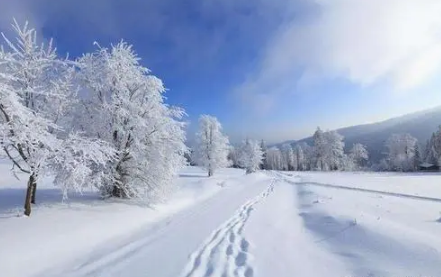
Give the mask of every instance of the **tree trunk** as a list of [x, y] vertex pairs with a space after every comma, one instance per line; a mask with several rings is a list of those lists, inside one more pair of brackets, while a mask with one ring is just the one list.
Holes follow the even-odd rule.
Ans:
[[122, 189], [120, 185], [114, 184], [116, 185], [113, 185], [112, 193], [112, 197], [123, 198], [129, 198], [129, 196], [126, 191]]
[[32, 204], [36, 204], [36, 196], [37, 184], [35, 179], [34, 177], [34, 181], [32, 185], [32, 193], [31, 202]]
[[[123, 198], [129, 198], [131, 197], [130, 192], [128, 189], [126, 178], [129, 175], [122, 165], [123, 161], [122, 161], [116, 166], [115, 170], [115, 174], [114, 176], [115, 182], [112, 189], [111, 193], [112, 197]], [[126, 159], [126, 157], [122, 159]]]
[[36, 179], [34, 174], [31, 174], [28, 181], [27, 188], [26, 196], [25, 200], [24, 209], [25, 209], [24, 213], [26, 216], [30, 216], [31, 212], [31, 207], [32, 199], [34, 198], [33, 193], [35, 188], [36, 190]]
[[214, 170], [210, 169], [208, 171], [208, 177], [211, 177], [213, 175], [213, 171]]

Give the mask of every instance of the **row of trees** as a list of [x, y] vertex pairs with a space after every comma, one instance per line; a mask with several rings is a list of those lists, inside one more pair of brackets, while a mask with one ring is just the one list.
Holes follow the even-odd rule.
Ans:
[[356, 143], [345, 153], [344, 137], [335, 131], [324, 132], [319, 127], [312, 136], [313, 142], [312, 147], [306, 143], [288, 144], [267, 148], [264, 141], [258, 142], [247, 139], [237, 147], [230, 146], [227, 137], [222, 134], [220, 124], [215, 118], [208, 116], [202, 116], [200, 120], [200, 130], [197, 136], [197, 146], [192, 159], [197, 164], [206, 167], [210, 177], [216, 168], [231, 166], [239, 168], [245, 168], [248, 174], [258, 169], [300, 171], [312, 170], [321, 171], [346, 170], [344, 171], [365, 170], [388, 171], [417, 171], [423, 163], [439, 165], [441, 154], [441, 127], [427, 143], [425, 150], [422, 154], [417, 139], [408, 134], [392, 134], [385, 143], [385, 157], [378, 163], [374, 164], [370, 163], [368, 151], [364, 145]]
[[44, 175], [54, 175], [56, 185], [60, 186], [66, 194], [70, 190], [80, 191], [86, 186], [93, 186], [99, 189], [105, 197], [142, 198], [152, 202], [163, 198], [171, 188], [171, 180], [185, 163], [184, 155], [186, 151], [184, 125], [181, 120], [184, 114], [182, 109], [168, 106], [164, 102], [164, 87], [162, 81], [151, 74], [148, 69], [140, 65], [140, 60], [130, 44], [121, 42], [107, 49], [97, 45], [97, 50], [76, 60], [61, 58], [57, 55], [51, 41], [46, 45], [37, 44], [37, 33], [26, 24], [22, 27], [15, 22], [13, 26], [17, 38], [11, 41], [4, 35], [5, 46], [0, 49], [0, 145], [2, 155], [12, 163], [14, 174], [23, 173], [29, 176], [25, 201], [25, 215], [31, 214], [31, 204], [35, 202], [38, 181]]
[[381, 160], [378, 164], [371, 164], [369, 161], [369, 154], [365, 146], [359, 143], [354, 144], [346, 153], [345, 148], [344, 137], [334, 131], [323, 132], [319, 127], [313, 135], [313, 145], [311, 146], [304, 142], [296, 144], [286, 144], [268, 149], [262, 140], [260, 147], [264, 153], [264, 160], [261, 168], [272, 170], [291, 170], [298, 171], [313, 170], [320, 171], [343, 170], [349, 171], [356, 170], [406, 171], [417, 171], [423, 162], [434, 165], [439, 165], [441, 160], [441, 127], [427, 143], [425, 150], [422, 154], [417, 139], [408, 134], [392, 134], [385, 143], [385, 158]]
[[313, 147], [305, 143], [301, 143], [293, 145], [289, 144], [285, 144], [280, 147], [272, 147], [268, 149], [262, 140], [261, 147], [265, 153], [265, 158], [262, 168], [272, 170], [293, 170], [297, 171], [314, 170], [324, 171], [335, 170], [357, 170], [366, 166], [369, 157], [368, 152], [362, 144], [354, 144], [348, 154], [344, 153], [344, 147], [343, 136], [334, 131], [323, 132], [319, 127], [313, 135]]

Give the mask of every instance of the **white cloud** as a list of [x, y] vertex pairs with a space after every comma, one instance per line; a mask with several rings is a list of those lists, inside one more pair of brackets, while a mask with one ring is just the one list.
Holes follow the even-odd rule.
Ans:
[[[369, 86], [388, 81], [397, 90], [406, 90], [420, 86], [440, 68], [441, 62], [441, 0], [310, 0], [309, 3], [314, 6], [314, 12], [310, 13], [307, 20], [300, 21], [294, 15], [292, 21], [282, 24], [263, 54], [259, 68], [242, 84], [235, 91], [241, 95], [271, 94], [275, 96], [292, 91], [302, 77], [302, 72], [308, 74], [308, 80], [311, 76], [329, 78], [344, 78], [363, 86]], [[296, 5], [297, 1], [287, 0], [287, 4]], [[252, 87], [253, 91], [248, 90]]]

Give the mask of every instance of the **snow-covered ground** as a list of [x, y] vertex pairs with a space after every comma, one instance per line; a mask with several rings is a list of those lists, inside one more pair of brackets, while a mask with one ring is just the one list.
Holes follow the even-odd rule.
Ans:
[[[24, 194], [24, 185], [5, 175], [0, 182], [0, 276], [17, 277], [78, 277], [93, 276], [216, 277], [327, 276], [441, 276], [441, 189], [440, 176], [436, 174], [311, 173], [285, 172], [263, 172], [247, 175], [242, 170], [226, 169], [217, 173], [214, 178], [207, 178], [200, 169], [189, 167], [183, 171], [177, 182], [178, 189], [168, 202], [154, 207], [147, 207], [134, 203], [99, 200], [94, 192], [72, 197], [66, 202], [61, 204], [61, 193], [47, 184], [40, 184], [37, 198], [39, 202], [30, 218], [17, 216]], [[5, 168], [0, 168], [6, 175]]]

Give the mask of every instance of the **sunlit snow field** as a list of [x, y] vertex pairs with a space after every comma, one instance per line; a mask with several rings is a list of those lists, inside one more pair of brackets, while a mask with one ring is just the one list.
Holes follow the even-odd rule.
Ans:
[[182, 171], [176, 183], [176, 191], [165, 203], [149, 206], [143, 205], [136, 201], [101, 200], [96, 192], [90, 190], [81, 195], [76, 194], [63, 201], [61, 191], [50, 185], [49, 179], [38, 185], [37, 204], [30, 218], [21, 216], [26, 177], [19, 181], [9, 173], [10, 167], [2, 164], [0, 186], [0, 276], [17, 277], [39, 276], [43, 277], [58, 276], [183, 276], [187, 277], [226, 276], [288, 276], [382, 276], [441, 276], [441, 175], [435, 174], [284, 172], [260, 172], [249, 175], [238, 169], [222, 169], [209, 179], [200, 168], [188, 167]]

